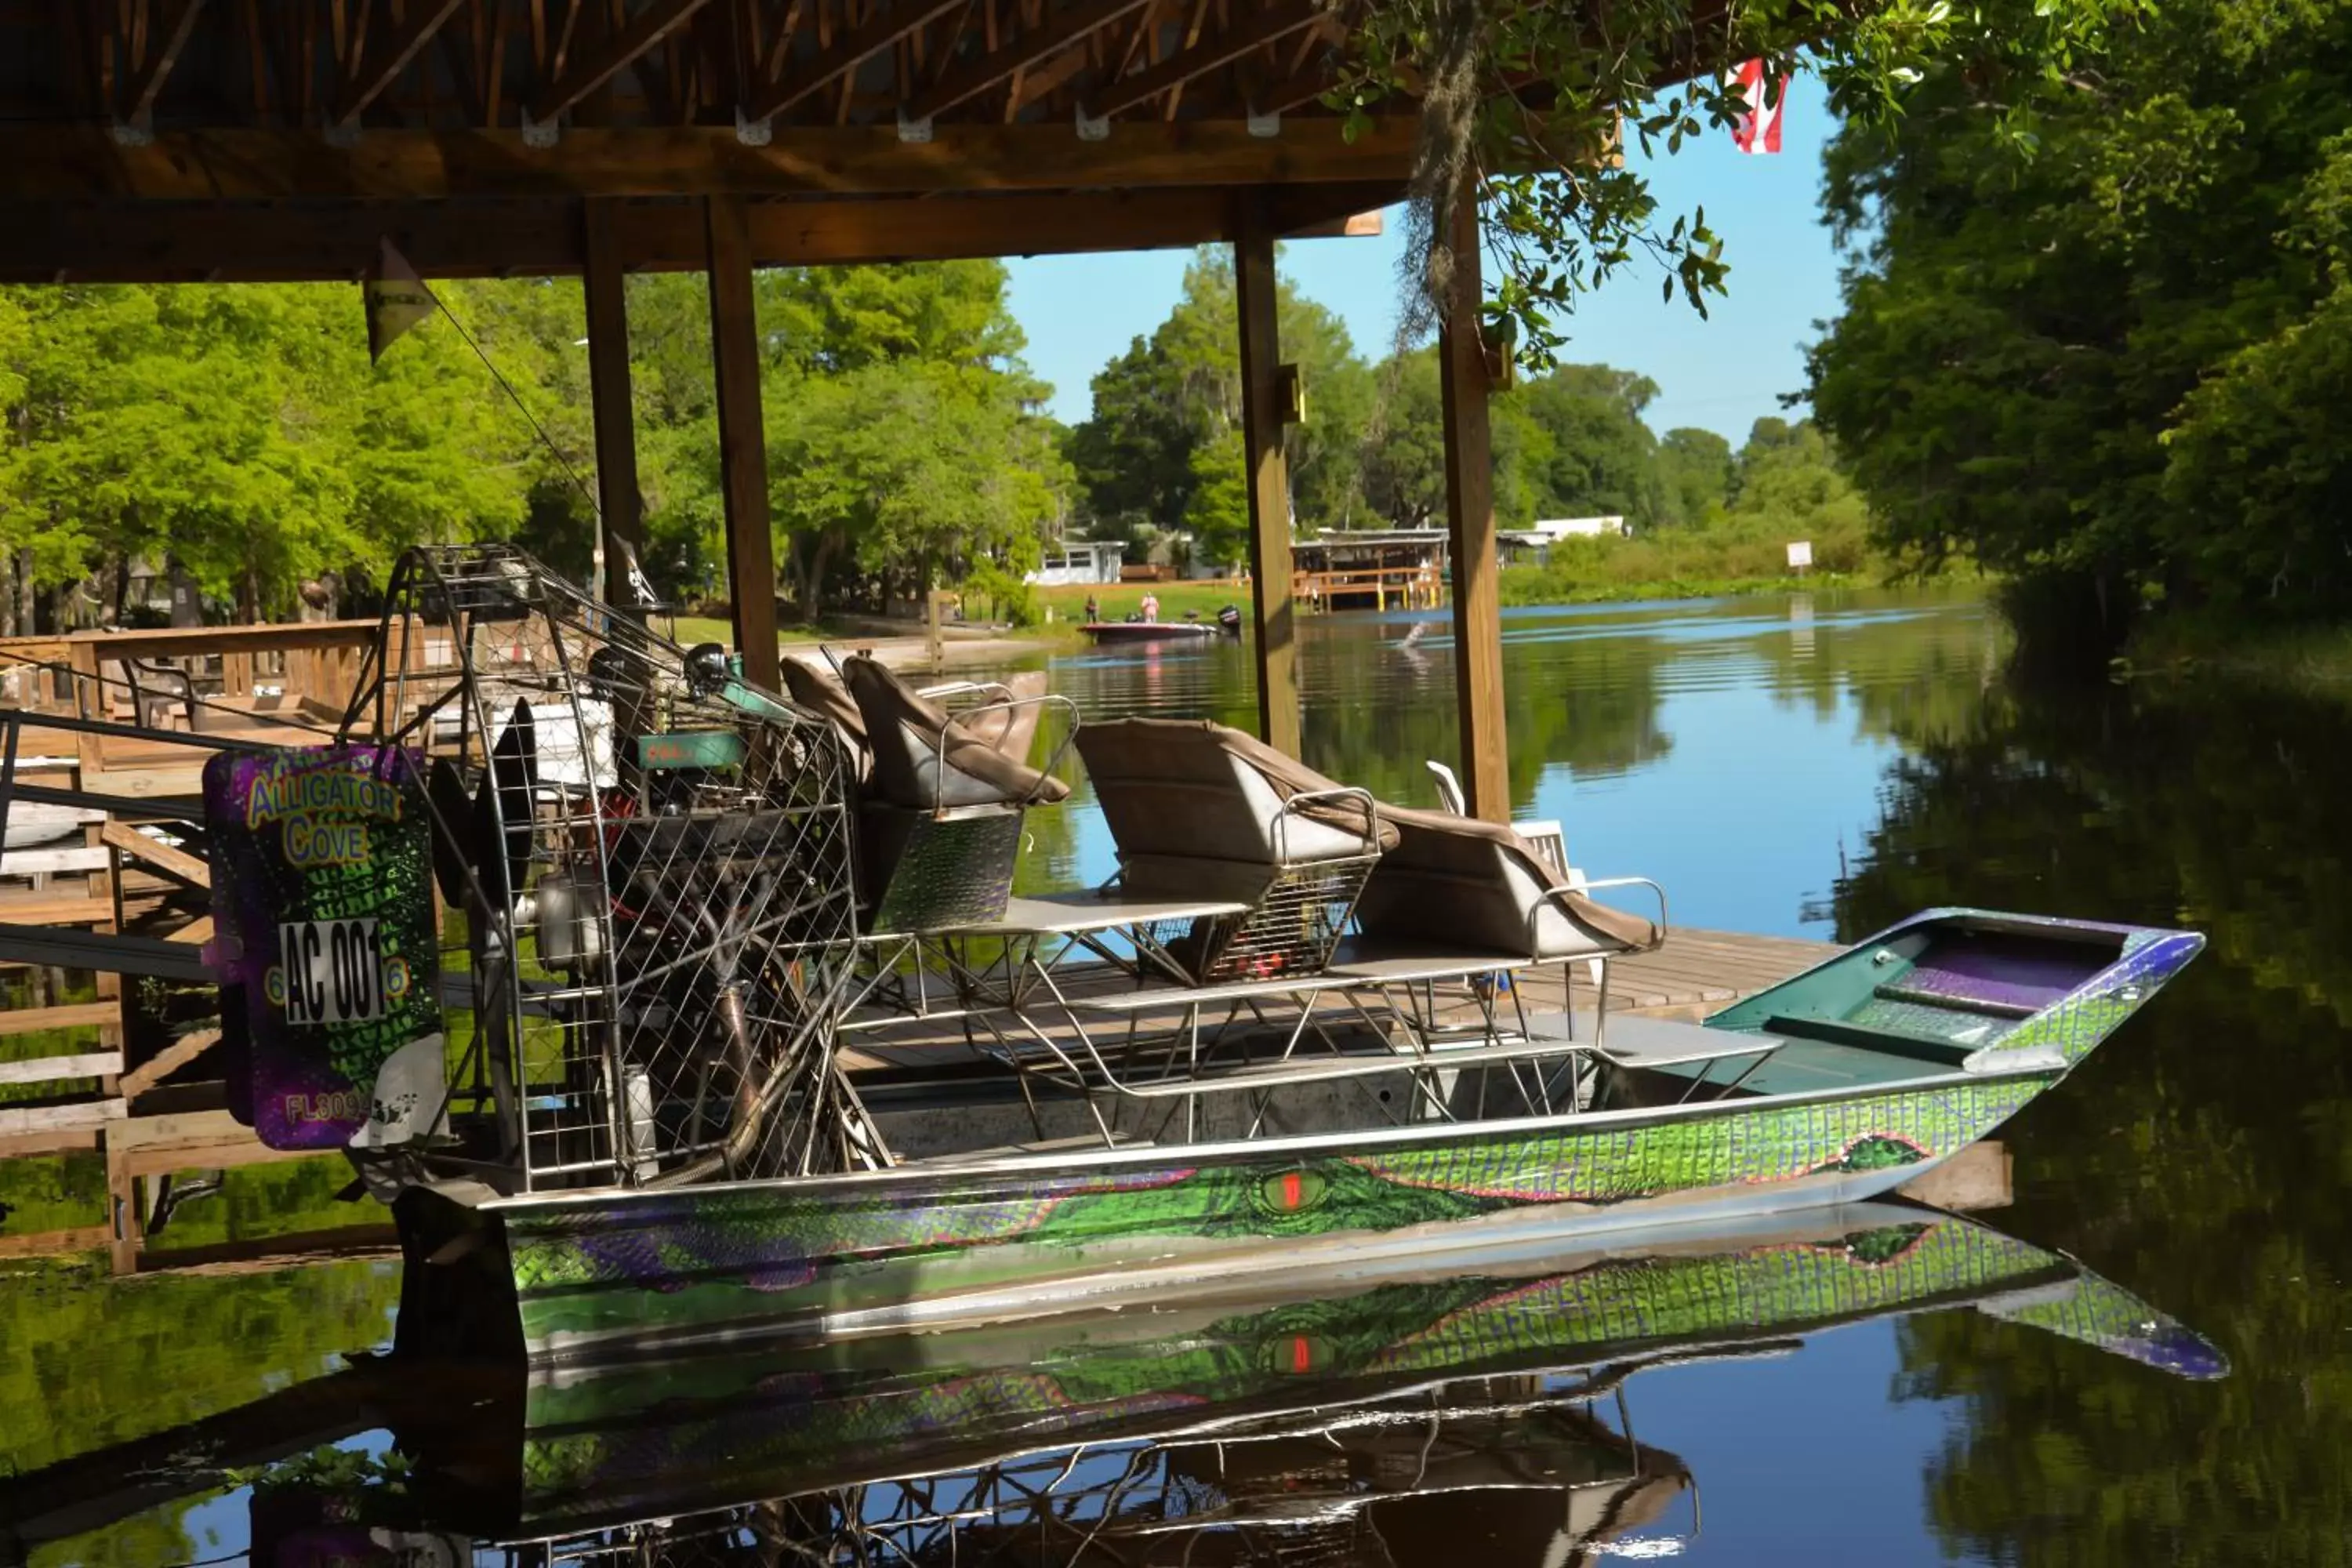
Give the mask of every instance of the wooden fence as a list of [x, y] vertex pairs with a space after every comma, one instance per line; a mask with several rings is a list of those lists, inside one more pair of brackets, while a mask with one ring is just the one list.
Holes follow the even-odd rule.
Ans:
[[[19, 927], [68, 927], [110, 936], [139, 923], [144, 934], [198, 948], [213, 936], [210, 915], [189, 910], [209, 889], [209, 866], [156, 826], [183, 816], [220, 740], [308, 745], [328, 739], [347, 706], [378, 623], [370, 619], [278, 626], [142, 630], [0, 639], [0, 703], [20, 713], [14, 783], [110, 797], [106, 810], [81, 810], [66, 840], [0, 851], [0, 922]], [[96, 1224], [41, 1235], [0, 1237], [0, 1257], [108, 1248], [118, 1273], [142, 1268], [144, 1224], [173, 1171], [218, 1169], [291, 1157], [268, 1149], [222, 1110], [219, 1086], [190, 1082], [220, 1033], [208, 1026], [187, 1030], [139, 1062], [127, 1059], [123, 976], [97, 970], [94, 998], [55, 1002], [62, 974], [0, 962], [21, 984], [27, 1004], [0, 1012], [0, 1081], [21, 1092], [0, 1104], [0, 1158], [97, 1150], [106, 1156], [109, 1211]], [[68, 1043], [50, 1054], [26, 1058], [6, 1049], [8, 1040], [58, 1030]], [[142, 724], [141, 736], [103, 735], [40, 721], [46, 717]], [[400, 649], [413, 668], [448, 660], [446, 647]], [[21, 830], [36, 807], [12, 803], [11, 821]]]

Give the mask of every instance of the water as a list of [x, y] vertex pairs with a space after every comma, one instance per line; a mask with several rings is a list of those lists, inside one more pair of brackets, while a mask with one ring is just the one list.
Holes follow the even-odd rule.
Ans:
[[[1922, 906], [1959, 902], [2203, 928], [2209, 952], [2069, 1082], [2010, 1125], [2018, 1199], [1982, 1232], [1885, 1223], [1852, 1235], [1719, 1237], [1697, 1258], [1654, 1258], [1549, 1279], [1538, 1268], [1285, 1304], [1216, 1323], [1124, 1315], [1117, 1324], [869, 1344], [827, 1360], [734, 1365], [702, 1386], [671, 1374], [520, 1394], [478, 1373], [442, 1386], [330, 1370], [339, 1352], [387, 1339], [398, 1270], [361, 1262], [247, 1278], [159, 1277], [111, 1287], [85, 1271], [16, 1264], [0, 1292], [0, 1560], [152, 1564], [218, 1559], [394, 1561], [389, 1542], [436, 1530], [446, 1561], [484, 1543], [800, 1492], [808, 1496], [677, 1531], [660, 1561], [768, 1561], [761, 1538], [940, 1563], [950, 1516], [960, 1561], [1539, 1563], [1658, 1557], [1717, 1563], [2341, 1563], [2352, 1554], [2352, 705], [2201, 684], [2048, 689], [2009, 677], [2000, 628], [1964, 596], [1863, 595], [1512, 613], [1504, 628], [1517, 814], [1559, 821], [1581, 868], [1657, 877], [1681, 924], [1850, 941]], [[1399, 802], [1434, 804], [1424, 759], [1453, 760], [1452, 651], [1441, 620], [1407, 646], [1412, 616], [1310, 622], [1302, 660], [1308, 762]], [[1246, 650], [1214, 646], [1061, 658], [1054, 682], [1091, 714], [1203, 714], [1247, 723], [1255, 710]], [[1082, 785], [1070, 808], [1034, 815], [1030, 886], [1098, 880], [1111, 851]], [[266, 1170], [187, 1211], [193, 1239], [292, 1224], [324, 1198]], [[18, 1167], [0, 1169], [0, 1197], [31, 1215], [57, 1203]], [[2162, 1370], [2211, 1371], [2152, 1314], [2200, 1331], [2230, 1367], [2217, 1381]], [[1953, 1247], [2003, 1262], [1966, 1287], [1945, 1270]], [[918, 1487], [839, 1487], [917, 1469], [945, 1472]]]

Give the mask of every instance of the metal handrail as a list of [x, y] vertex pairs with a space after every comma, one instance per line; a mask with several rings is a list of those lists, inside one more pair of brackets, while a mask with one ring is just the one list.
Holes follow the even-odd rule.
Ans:
[[[1297, 864], [1290, 859], [1286, 824], [1296, 816], [1303, 815], [1301, 804], [1344, 800], [1360, 803], [1365, 823], [1365, 843], [1361, 853], [1376, 857], [1382, 853], [1380, 838], [1379, 804], [1368, 790], [1360, 786], [1341, 786], [1328, 790], [1298, 792], [1284, 800], [1267, 822], [1267, 836], [1274, 847], [1276, 864], [1286, 868]], [[1343, 856], [1333, 856], [1332, 859], [1348, 858]]]
[[1006, 803], [1026, 806], [1036, 804], [1045, 781], [1066, 756], [1082, 721], [1082, 713], [1075, 700], [1063, 694], [1046, 693], [1039, 696], [983, 704], [950, 716], [938, 745], [930, 747], [934, 773], [932, 816], [943, 819], [953, 808], [944, 805], [944, 775], [946, 769], [946, 731], [957, 728], [977, 715], [1003, 711], [1010, 726], [1013, 712], [1024, 708], [1057, 704], [1067, 710], [1071, 721], [1059, 742], [1053, 748], [1044, 766], [1039, 769], [1040, 782], [1024, 799]]
[[[1548, 903], [1568, 895], [1588, 893], [1593, 890], [1629, 887], [1646, 887], [1655, 894], [1658, 903], [1657, 939], [1647, 946], [1631, 951], [1650, 952], [1661, 947], [1669, 932], [1667, 896], [1662, 886], [1649, 878], [1628, 876], [1600, 879], [1587, 879], [1577, 885], [1544, 889], [1543, 899]], [[1534, 925], [1543, 910], [1539, 908], [1530, 915], [1530, 937], [1534, 935]]]

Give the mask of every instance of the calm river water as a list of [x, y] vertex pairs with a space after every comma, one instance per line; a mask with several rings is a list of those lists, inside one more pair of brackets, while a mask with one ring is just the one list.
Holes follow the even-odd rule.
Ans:
[[[1517, 814], [1559, 821], [1579, 866], [1664, 882], [1677, 924], [1851, 941], [1921, 907], [1956, 902], [2204, 929], [2212, 944], [2186, 977], [2009, 1130], [2017, 1201], [1969, 1232], [1903, 1215], [1843, 1236], [1738, 1237], [1511, 1299], [1332, 1298], [1311, 1282], [1256, 1319], [1249, 1353], [1186, 1322], [1135, 1323], [1083, 1355], [1011, 1329], [978, 1350], [918, 1341], [861, 1351], [855, 1368], [746, 1365], [722, 1394], [646, 1379], [635, 1425], [533, 1404], [528, 1438], [485, 1373], [436, 1383], [424, 1400], [458, 1436], [410, 1441], [421, 1386], [338, 1367], [391, 1334], [398, 1266], [354, 1262], [254, 1277], [162, 1276], [110, 1286], [87, 1268], [0, 1262], [0, 1564], [530, 1561], [542, 1549], [486, 1545], [801, 1493], [631, 1542], [605, 1562], [1328, 1563], [1543, 1565], [1669, 1555], [1703, 1563], [2341, 1563], [2352, 1555], [2352, 706], [2203, 685], [2039, 689], [2011, 678], [1999, 626], [1963, 596], [1860, 595], [1511, 612], [1504, 626]], [[1307, 761], [1392, 800], [1434, 804], [1424, 760], [1453, 755], [1453, 651], [1442, 619], [1409, 643], [1410, 616], [1310, 622], [1302, 658]], [[1252, 721], [1247, 652], [1225, 646], [1058, 658], [1054, 684], [1094, 717], [1148, 712]], [[173, 1222], [184, 1243], [281, 1229], [327, 1208], [334, 1171], [238, 1173]], [[1111, 850], [1083, 789], [1068, 809], [1034, 815], [1029, 886], [1099, 879]], [[1, 1233], [51, 1227], [89, 1170], [0, 1171]], [[2157, 1366], [2108, 1349], [2152, 1310], [2198, 1331], [2225, 1360]], [[1937, 1276], [1928, 1262], [1957, 1234], [2012, 1268]], [[2134, 1296], [2095, 1322], [2082, 1268]], [[1607, 1279], [1625, 1287], [1607, 1324], [1577, 1317]], [[918, 1486], [845, 1486], [905, 1471], [943, 1472]], [[1281, 1382], [1331, 1363], [1347, 1378]], [[977, 1477], [982, 1458], [1033, 1457]]]

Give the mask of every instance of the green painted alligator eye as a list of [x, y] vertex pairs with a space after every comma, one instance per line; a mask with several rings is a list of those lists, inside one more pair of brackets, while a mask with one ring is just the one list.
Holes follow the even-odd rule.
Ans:
[[1261, 1185], [1260, 1199], [1267, 1208], [1277, 1214], [1295, 1214], [1310, 1209], [1323, 1198], [1329, 1186], [1328, 1178], [1313, 1170], [1300, 1169], [1282, 1173], [1266, 1178]]
[[1278, 1334], [1265, 1342], [1261, 1352], [1266, 1372], [1277, 1375], [1302, 1375], [1322, 1371], [1329, 1365], [1331, 1358], [1330, 1347], [1321, 1337], [1301, 1333]]

